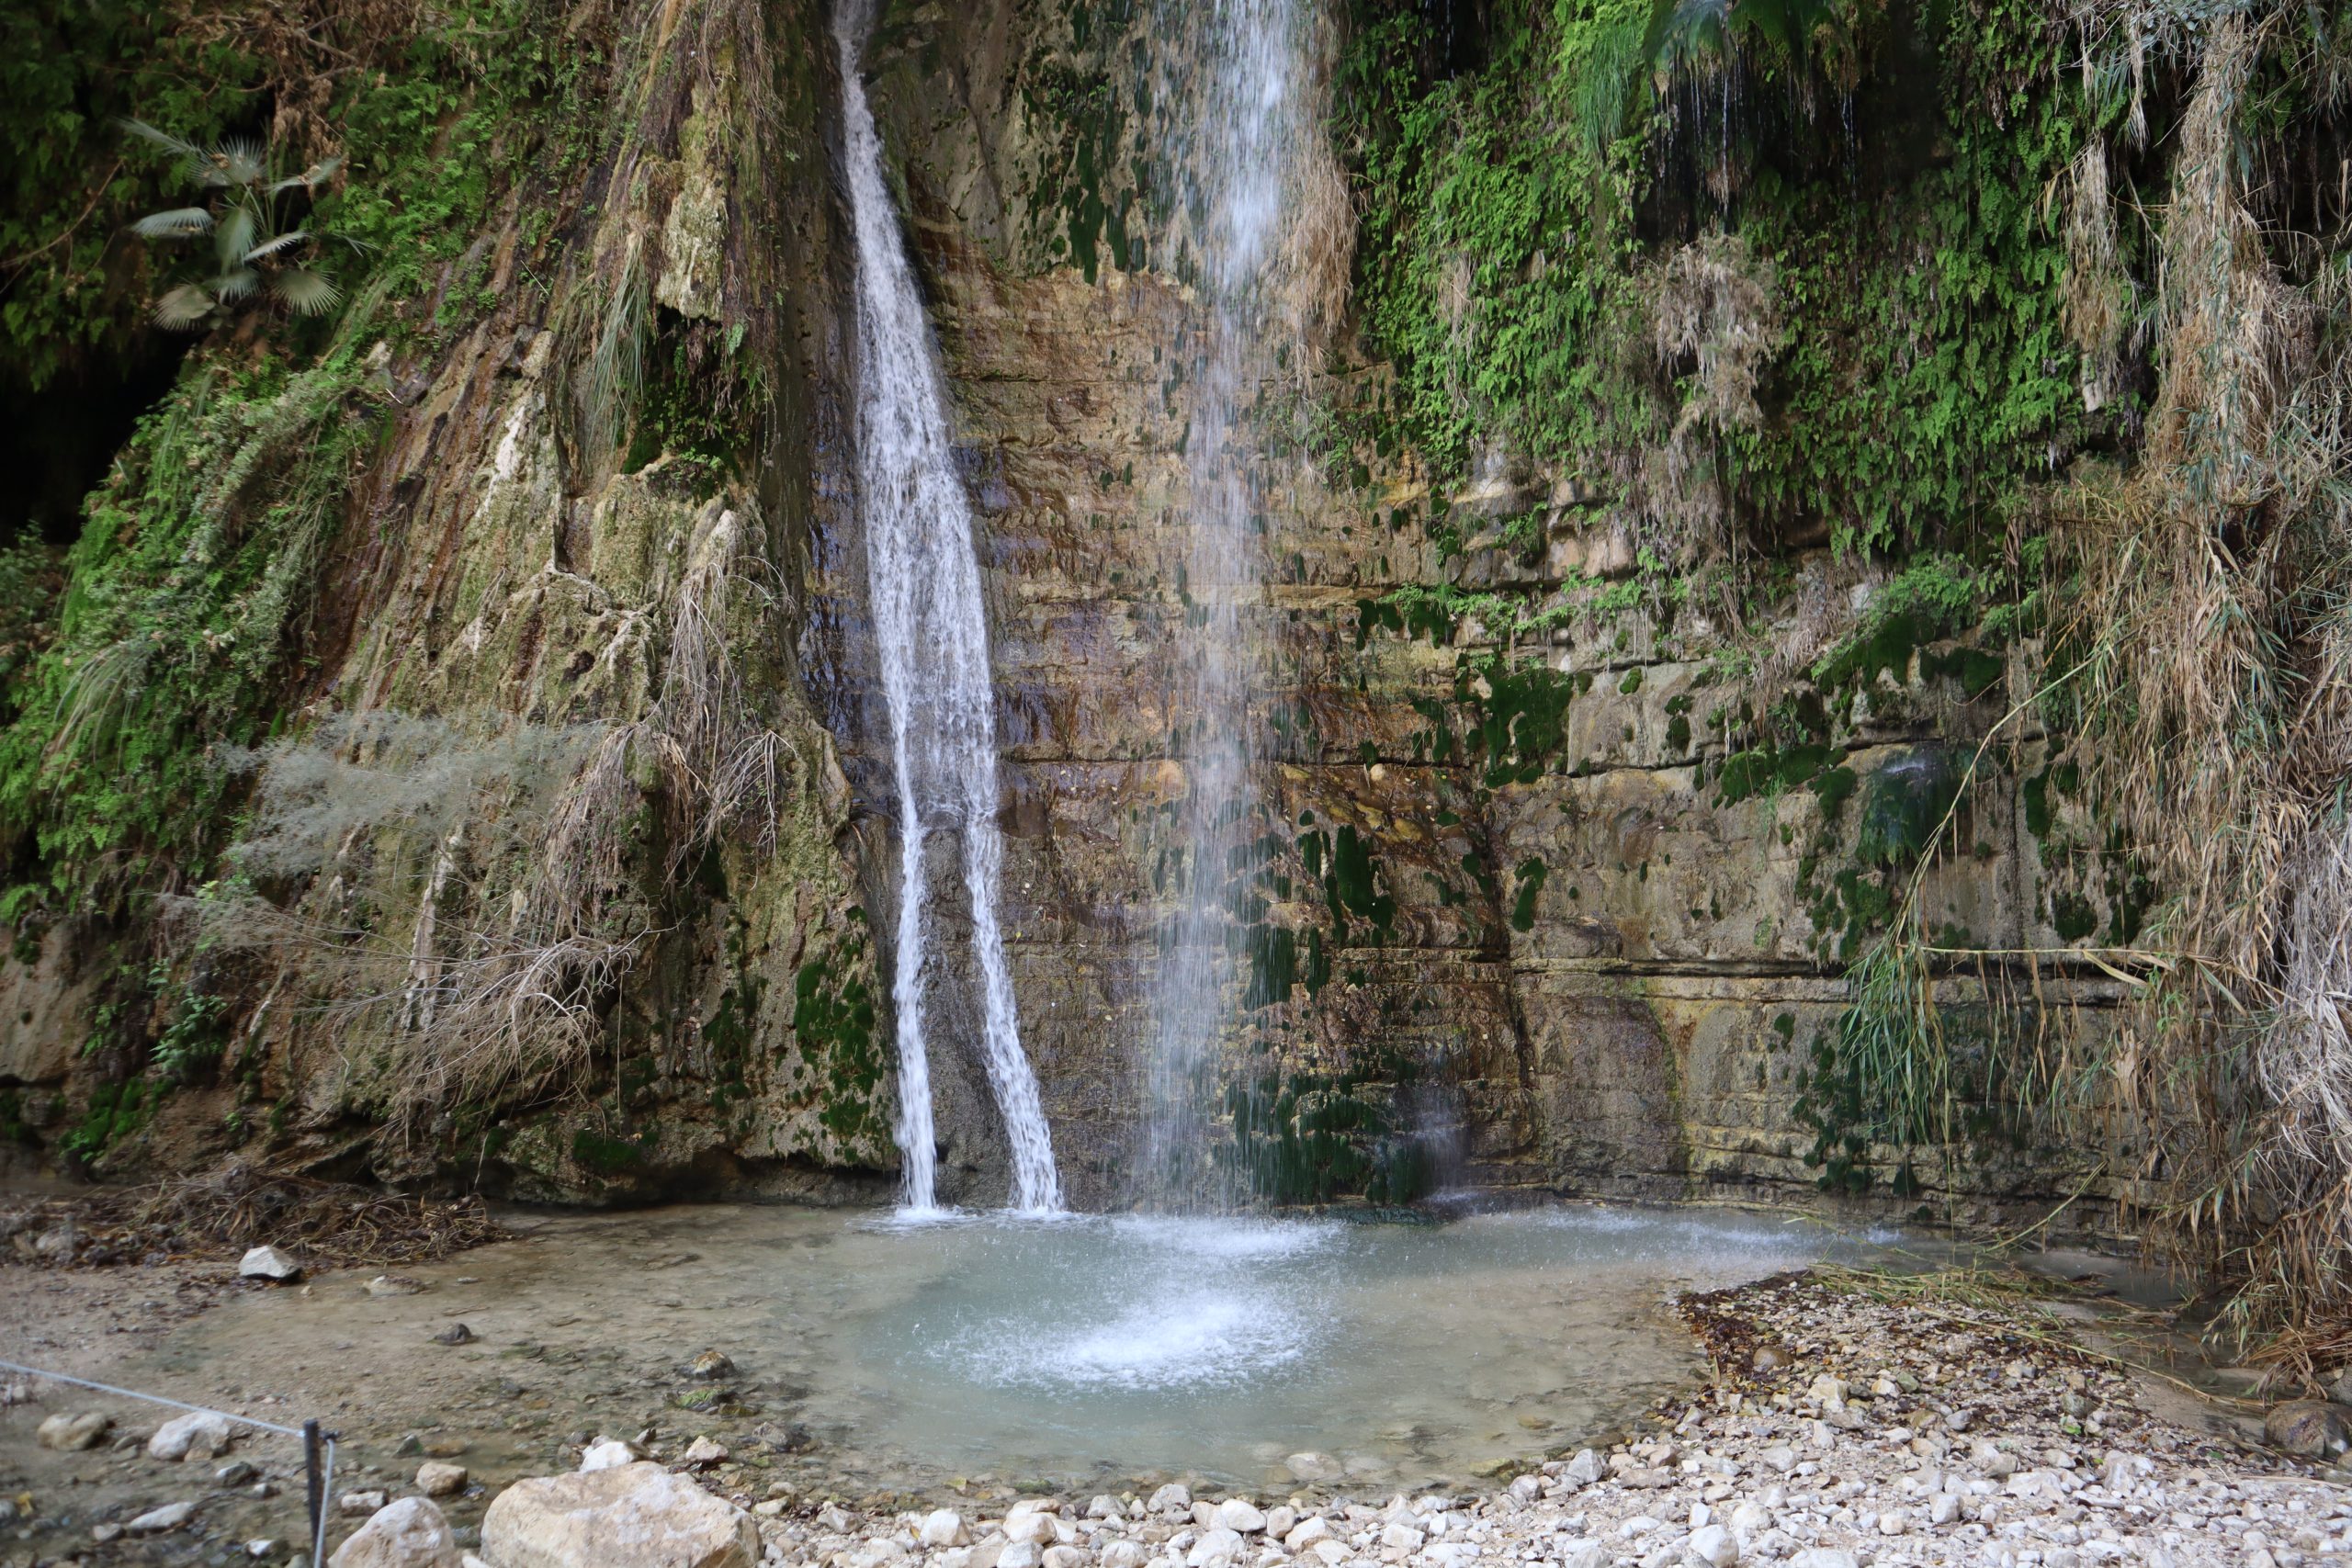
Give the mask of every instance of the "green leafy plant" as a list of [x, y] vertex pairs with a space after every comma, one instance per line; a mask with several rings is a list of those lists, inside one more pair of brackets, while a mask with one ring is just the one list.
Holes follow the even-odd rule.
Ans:
[[271, 149], [251, 139], [232, 137], [206, 149], [138, 119], [127, 119], [124, 129], [175, 155], [188, 182], [209, 194], [219, 205], [197, 205], [152, 212], [132, 223], [132, 231], [148, 242], [209, 238], [211, 253], [209, 273], [178, 284], [160, 295], [151, 311], [156, 324], [175, 332], [200, 328], [262, 290], [299, 315], [323, 315], [343, 299], [334, 279], [311, 264], [323, 238], [297, 223], [294, 208], [314, 197], [341, 169], [341, 157], [329, 157], [289, 177], [273, 177]]

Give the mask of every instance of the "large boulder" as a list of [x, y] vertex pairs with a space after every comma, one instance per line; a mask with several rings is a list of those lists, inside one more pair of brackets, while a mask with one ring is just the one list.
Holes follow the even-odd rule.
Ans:
[[460, 1568], [462, 1559], [453, 1534], [442, 1513], [429, 1499], [408, 1496], [378, 1510], [329, 1557], [329, 1568]]
[[2344, 1453], [2352, 1443], [2352, 1413], [2340, 1405], [2315, 1400], [2299, 1400], [2279, 1404], [2268, 1412], [2265, 1422], [2266, 1436], [2272, 1444], [2292, 1454], [2315, 1459]]
[[503, 1491], [490, 1506], [482, 1524], [482, 1555], [493, 1568], [754, 1568], [761, 1552], [752, 1517], [653, 1462], [639, 1461], [602, 1470], [521, 1481]]

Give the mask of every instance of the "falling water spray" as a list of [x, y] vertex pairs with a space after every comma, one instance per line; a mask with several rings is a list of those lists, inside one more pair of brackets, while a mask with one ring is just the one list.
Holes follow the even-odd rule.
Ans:
[[1238, 1196], [1209, 1158], [1211, 1122], [1220, 1107], [1216, 1068], [1235, 992], [1224, 905], [1227, 879], [1256, 815], [1251, 695], [1268, 670], [1259, 518], [1265, 510], [1250, 421], [1261, 389], [1272, 379], [1291, 320], [1278, 308], [1276, 275], [1285, 239], [1297, 220], [1302, 160], [1315, 127], [1304, 108], [1301, 25], [1296, 0], [1166, 0], [1171, 74], [1159, 100], [1182, 106], [1170, 146], [1176, 221], [1190, 242], [1191, 276], [1206, 308], [1196, 357], [1195, 400], [1186, 449], [1191, 495], [1185, 620], [1177, 691], [1187, 787], [1181, 822], [1190, 869], [1182, 907], [1170, 933], [1156, 1000], [1157, 1042], [1150, 1061], [1138, 1195], [1160, 1206], [1221, 1206]]
[[930, 929], [924, 860], [933, 836], [959, 839], [983, 1011], [982, 1056], [1012, 1149], [1014, 1206], [1037, 1213], [1059, 1210], [1062, 1197], [1036, 1077], [1023, 1048], [998, 912], [1002, 852], [990, 664], [972, 513], [952, 462], [943, 384], [916, 283], [883, 173], [881, 144], [859, 71], [859, 50], [872, 20], [870, 5], [850, 0], [835, 15], [846, 125], [846, 168], [856, 251], [857, 469], [875, 633], [882, 671], [901, 832], [901, 877], [893, 983], [901, 1099], [896, 1136], [904, 1163], [904, 1204], [917, 1213], [936, 1207], [934, 1126], [924, 1020], [924, 972]]

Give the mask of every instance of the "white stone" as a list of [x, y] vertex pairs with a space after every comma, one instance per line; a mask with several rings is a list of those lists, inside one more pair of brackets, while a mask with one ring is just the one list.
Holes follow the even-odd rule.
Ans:
[[1043, 1568], [1087, 1568], [1091, 1562], [1091, 1553], [1083, 1548], [1069, 1544], [1058, 1544], [1046, 1547], [1043, 1554]]
[[1562, 1472], [1563, 1478], [1575, 1481], [1577, 1484], [1589, 1484], [1599, 1482], [1607, 1472], [1601, 1458], [1594, 1450], [1588, 1448], [1579, 1451], [1567, 1464]]
[[1766, 1449], [1758, 1455], [1758, 1462], [1768, 1469], [1785, 1475], [1793, 1470], [1797, 1462], [1797, 1456], [1792, 1449], [1785, 1445], [1776, 1445]]
[[1086, 1511], [1086, 1517], [1101, 1519], [1115, 1519], [1123, 1517], [1123, 1511], [1117, 1500], [1108, 1494], [1097, 1495], [1090, 1500]]
[[279, 1544], [274, 1538], [254, 1538], [243, 1542], [242, 1549], [246, 1556], [258, 1560], [269, 1558], [277, 1553]]
[[1306, 1556], [1327, 1568], [1337, 1568], [1355, 1558], [1354, 1551], [1347, 1544], [1336, 1539], [1328, 1539], [1315, 1543], [1306, 1549]]
[[949, 1547], [967, 1544], [969, 1540], [968, 1531], [959, 1515], [950, 1509], [938, 1509], [924, 1517], [918, 1536], [919, 1540], [924, 1547]]
[[1801, 1550], [1789, 1559], [1788, 1568], [1859, 1568], [1858, 1559], [1853, 1552], [1837, 1549], [1816, 1547]]
[[337, 1500], [337, 1511], [345, 1517], [368, 1517], [387, 1505], [388, 1495], [380, 1490], [356, 1490], [342, 1494]]
[[637, 1456], [627, 1442], [609, 1438], [601, 1438], [583, 1451], [580, 1470], [584, 1473], [617, 1468], [635, 1462]]
[[1283, 1545], [1294, 1553], [1301, 1552], [1319, 1541], [1332, 1539], [1333, 1532], [1329, 1522], [1321, 1516], [1315, 1516], [1299, 1522], [1283, 1538]]
[[1426, 1539], [1422, 1530], [1398, 1517], [1385, 1526], [1379, 1536], [1380, 1544], [1386, 1549], [1401, 1551], [1408, 1553], [1421, 1549]]
[[1609, 1568], [1612, 1555], [1602, 1543], [1593, 1540], [1583, 1540], [1572, 1544], [1566, 1549], [1561, 1557], [1561, 1568]]
[[1508, 1495], [1522, 1503], [1532, 1502], [1540, 1496], [1542, 1492], [1542, 1482], [1540, 1477], [1533, 1475], [1521, 1475], [1512, 1481], [1508, 1489]]
[[428, 1461], [418, 1467], [414, 1479], [417, 1490], [428, 1497], [440, 1497], [455, 1495], [463, 1492], [468, 1484], [469, 1473], [465, 1467], [442, 1461]]
[[164, 1423], [149, 1440], [146, 1450], [151, 1458], [169, 1461], [210, 1459], [227, 1451], [234, 1437], [234, 1427], [228, 1418], [211, 1412], [189, 1412]]
[[1159, 1487], [1151, 1495], [1148, 1506], [1151, 1513], [1189, 1513], [1193, 1501], [1188, 1489], [1183, 1484], [1171, 1483]]
[[302, 1271], [301, 1268], [291, 1257], [274, 1247], [265, 1245], [249, 1248], [241, 1260], [238, 1272], [241, 1278], [256, 1278], [280, 1282], [288, 1282], [299, 1279]]
[[1284, 1461], [1285, 1467], [1293, 1477], [1302, 1482], [1312, 1483], [1326, 1482], [1338, 1479], [1343, 1472], [1340, 1463], [1329, 1455], [1316, 1451], [1308, 1450], [1290, 1454]]
[[176, 1529], [187, 1523], [195, 1515], [196, 1506], [193, 1502], [182, 1501], [163, 1506], [133, 1517], [125, 1528], [132, 1534], [159, 1534]]
[[1041, 1546], [1053, 1543], [1057, 1538], [1052, 1517], [1042, 1512], [1017, 1510], [1009, 1513], [1003, 1523], [1003, 1530], [1008, 1539], [1016, 1543], [1033, 1543]]
[[685, 1462], [692, 1465], [703, 1465], [721, 1462], [729, 1459], [729, 1450], [719, 1442], [707, 1435], [696, 1437], [689, 1446], [684, 1455]]
[[1145, 1546], [1139, 1541], [1123, 1539], [1113, 1542], [1102, 1551], [1100, 1561], [1102, 1568], [1142, 1568], [1148, 1554]]
[[1733, 1568], [1739, 1559], [1739, 1547], [1732, 1533], [1722, 1526], [1710, 1524], [1692, 1531], [1685, 1550], [1690, 1562], [1706, 1568]]
[[1281, 1540], [1295, 1527], [1299, 1517], [1297, 1509], [1284, 1503], [1267, 1511], [1265, 1529], [1271, 1540]]
[[598, 1568], [754, 1568], [762, 1557], [757, 1531], [751, 1516], [657, 1464], [640, 1461], [608, 1469], [520, 1481], [494, 1498], [482, 1520], [482, 1555], [497, 1568], [574, 1568], [592, 1562]]
[[1041, 1568], [1044, 1550], [1034, 1540], [1012, 1540], [1004, 1544], [996, 1560], [995, 1568]]
[[459, 1568], [460, 1554], [445, 1517], [433, 1503], [420, 1496], [395, 1501], [374, 1513], [359, 1529], [345, 1539], [329, 1558], [329, 1568]]
[[1265, 1514], [1246, 1498], [1229, 1498], [1216, 1506], [1210, 1523], [1214, 1529], [1229, 1530], [1240, 1535], [1257, 1533], [1267, 1529], [1267, 1519]]
[[1932, 1525], [1939, 1527], [1951, 1523], [1957, 1517], [1961, 1506], [1959, 1497], [1948, 1493], [1942, 1493], [1935, 1496], [1930, 1505], [1929, 1518]]
[[1224, 1529], [1211, 1529], [1202, 1535], [1187, 1554], [1185, 1561], [1189, 1568], [1211, 1568], [1215, 1564], [1231, 1562], [1243, 1550], [1242, 1539], [1238, 1532]]

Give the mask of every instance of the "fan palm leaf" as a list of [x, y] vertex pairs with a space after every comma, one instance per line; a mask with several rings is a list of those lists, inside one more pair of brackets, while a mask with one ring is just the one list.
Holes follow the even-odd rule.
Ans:
[[144, 239], [187, 237], [210, 231], [215, 221], [209, 210], [202, 208], [185, 208], [156, 212], [138, 220], [132, 226], [134, 232]]
[[215, 310], [218, 303], [209, 290], [198, 284], [183, 284], [169, 290], [158, 299], [153, 308], [153, 321], [164, 330], [182, 331], [194, 327]]
[[311, 237], [306, 231], [297, 230], [275, 235], [248, 249], [240, 259], [249, 263], [271, 258], [308, 242]]
[[270, 288], [277, 299], [300, 315], [322, 315], [334, 309], [342, 297], [335, 284], [323, 274], [305, 269], [290, 269], [274, 275]]

